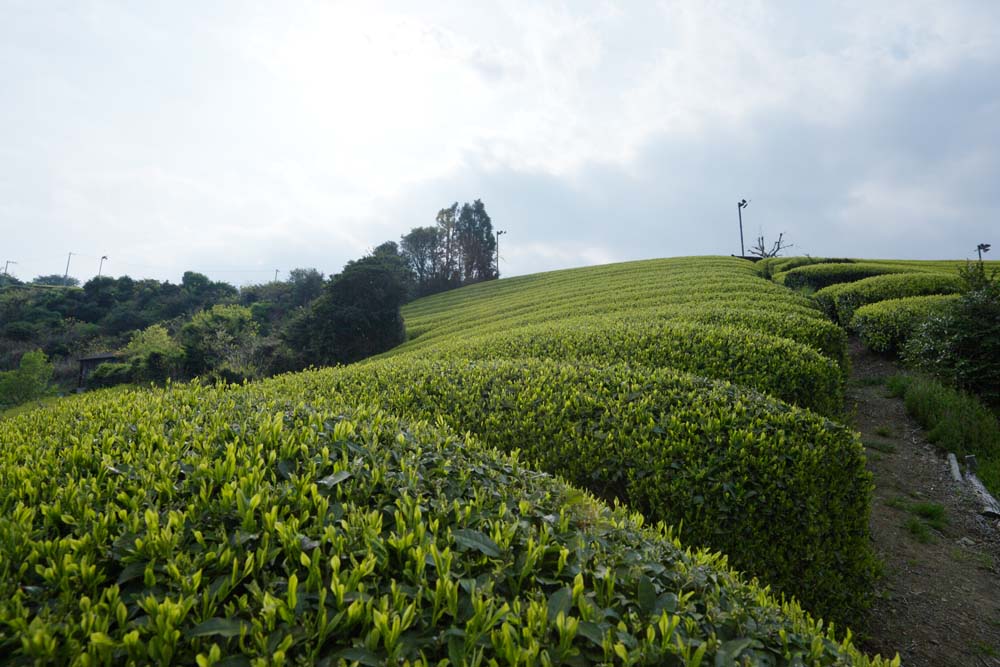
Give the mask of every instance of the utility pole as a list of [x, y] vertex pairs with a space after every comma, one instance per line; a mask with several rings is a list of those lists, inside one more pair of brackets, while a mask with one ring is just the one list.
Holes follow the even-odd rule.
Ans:
[[101, 277], [103, 265], [104, 261], [109, 259], [107, 255], [103, 255], [100, 259], [99, 270], [97, 276], [98, 278]]
[[17, 262], [13, 260], [5, 260], [5, 265], [3, 273], [3, 276], [6, 277], [9, 275], [8, 272], [8, 268], [10, 264], [17, 264]]
[[280, 270], [276, 269], [275, 270], [274, 282], [277, 282], [278, 280], [278, 275], [279, 271]]
[[75, 253], [69, 252], [68, 256], [67, 263], [64, 275], [64, 285], [62, 286], [67, 286], [68, 282], [68, 272], [70, 264], [70, 260]]
[[740, 231], [741, 245], [741, 257], [745, 256], [744, 240], [742, 222], [742, 210], [747, 207], [749, 202], [745, 199], [742, 199], [738, 204], [739, 227]]
[[505, 230], [496, 230], [496, 253], [497, 275], [498, 280], [500, 276], [500, 248], [499, 244], [500, 236], [507, 233]]

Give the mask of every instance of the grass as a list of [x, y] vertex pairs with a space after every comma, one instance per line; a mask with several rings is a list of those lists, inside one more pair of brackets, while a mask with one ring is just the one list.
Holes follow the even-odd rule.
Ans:
[[896, 444], [881, 440], [867, 439], [863, 441], [865, 448], [888, 454], [896, 453]]
[[909, 517], [903, 526], [916, 538], [918, 542], [925, 543], [930, 543], [934, 541], [934, 539], [927, 526], [916, 517]]
[[893, 437], [893, 432], [890, 426], [884, 425], [879, 425], [875, 430], [876, 434], [882, 437]]
[[899, 375], [889, 379], [888, 385], [892, 394], [903, 398], [907, 410], [928, 432], [928, 438], [943, 452], [954, 452], [960, 459], [966, 455], [976, 455], [979, 465], [978, 476], [994, 496], [1000, 495], [1000, 423], [993, 411], [972, 395], [951, 388], [935, 380], [918, 376]]
[[886, 506], [911, 514], [904, 523], [904, 527], [921, 543], [932, 543], [934, 539], [931, 529], [942, 533], [948, 524], [945, 508], [942, 504], [924, 501], [912, 502], [898, 495], [884, 502]]

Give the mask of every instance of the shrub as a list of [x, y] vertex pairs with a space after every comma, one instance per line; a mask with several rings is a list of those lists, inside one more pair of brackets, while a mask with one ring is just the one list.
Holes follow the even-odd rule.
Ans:
[[591, 318], [562, 323], [524, 327], [505, 334], [488, 335], [421, 350], [421, 356], [454, 359], [494, 359], [533, 358], [589, 362], [599, 364], [625, 363], [652, 368], [673, 368], [710, 378], [722, 379], [771, 394], [786, 401], [828, 415], [840, 414], [843, 406], [842, 373], [836, 362], [810, 348], [790, 340], [742, 328], [645, 319], [623, 321], [611, 318]]
[[184, 364], [185, 353], [181, 345], [171, 338], [165, 327], [158, 324], [134, 333], [124, 352], [132, 368], [133, 380], [144, 382], [162, 382], [168, 379], [174, 379], [180, 377]]
[[22, 355], [17, 369], [0, 373], [0, 406], [14, 406], [43, 397], [50, 391], [50, 385], [53, 373], [53, 367], [41, 350], [26, 352]]
[[849, 283], [843, 283], [827, 287], [816, 292], [814, 297], [826, 313], [843, 326], [848, 326], [855, 311], [858, 307], [890, 299], [928, 295], [949, 294], [958, 292], [961, 286], [959, 278], [950, 275], [923, 273], [905, 273], [875, 276]]
[[834, 263], [815, 264], [800, 266], [793, 269], [775, 274], [774, 280], [792, 289], [807, 288], [818, 290], [839, 283], [851, 282], [878, 275], [912, 272], [911, 268], [864, 262]]
[[825, 258], [805, 256], [799, 257], [788, 257], [766, 258], [757, 263], [756, 267], [761, 274], [768, 278], [770, 278], [779, 273], [786, 272], [797, 267], [816, 264], [855, 263], [857, 260], [846, 258]]
[[930, 295], [890, 299], [860, 307], [854, 313], [850, 327], [859, 337], [866, 347], [876, 352], [894, 354], [898, 352], [916, 329], [924, 320], [945, 312], [949, 306], [959, 299], [959, 295]]
[[543, 361], [441, 362], [396, 359], [290, 379], [298, 387], [309, 381], [317, 395], [335, 393], [349, 402], [375, 403], [396, 414], [445, 423], [460, 432], [472, 432], [487, 445], [520, 453], [529, 463], [611, 500], [620, 500], [654, 520], [682, 526], [686, 541], [724, 551], [738, 569], [747, 571], [800, 600], [808, 610], [842, 622], [865, 604], [873, 579], [867, 527], [871, 481], [858, 437], [845, 427], [755, 393], [668, 370], [650, 371], [625, 367], [594, 368]]
[[133, 368], [130, 364], [117, 362], [106, 362], [99, 365], [94, 370], [86, 379], [86, 384], [89, 389], [107, 388], [136, 381], [133, 372]]
[[944, 312], [922, 321], [904, 347], [903, 357], [909, 365], [943, 379], [947, 383], [978, 395], [991, 404], [1000, 405], [1000, 282], [993, 282], [987, 286], [965, 293]]
[[0, 639], [5, 660], [31, 664], [410, 664], [414, 666], [517, 663], [603, 665], [724, 664], [899, 665], [865, 656], [806, 615], [796, 603], [784, 603], [730, 571], [723, 556], [685, 549], [663, 526], [643, 528], [641, 517], [612, 509], [548, 475], [539, 474], [510, 457], [426, 423], [401, 421], [376, 410], [347, 407], [328, 395], [308, 399], [289, 377], [277, 384], [234, 388], [192, 386], [80, 398], [69, 405], [0, 421], [0, 509]]

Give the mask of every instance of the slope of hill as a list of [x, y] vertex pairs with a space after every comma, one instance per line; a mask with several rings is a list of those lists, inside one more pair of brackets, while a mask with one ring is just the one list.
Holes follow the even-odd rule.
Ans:
[[[557, 272], [482, 284], [415, 302], [405, 311], [414, 338], [383, 358], [356, 365], [282, 376], [253, 385], [207, 388], [196, 385], [94, 395], [0, 421], [0, 540], [6, 557], [0, 567], [0, 651], [23, 661], [67, 662], [84, 653], [93, 662], [218, 663], [222, 658], [284, 662], [454, 664], [733, 664], [875, 664], [801, 610], [731, 573], [730, 565], [801, 601], [808, 613], [841, 623], [856, 618], [870, 597], [874, 566], [867, 538], [871, 483], [857, 435], [815, 410], [835, 415], [842, 397], [844, 338], [809, 301], [760, 277], [750, 263], [730, 258], [682, 258]], [[623, 502], [642, 515], [609, 509], [605, 501]], [[675, 530], [642, 526], [660, 520], [680, 527], [680, 542]], [[724, 550], [729, 560], [681, 546]]]

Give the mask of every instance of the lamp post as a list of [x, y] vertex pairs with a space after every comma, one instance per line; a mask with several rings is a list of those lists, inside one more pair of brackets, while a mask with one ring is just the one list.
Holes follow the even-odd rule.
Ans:
[[986, 243], [978, 244], [977, 249], [980, 262], [982, 262], [982, 253], [987, 252], [991, 249], [991, 244]]
[[741, 257], [745, 256], [744, 240], [742, 222], [742, 210], [747, 207], [749, 203], [746, 199], [742, 199], [742, 200], [738, 202], [738, 208], [739, 224], [741, 244]]
[[8, 268], [10, 264], [17, 264], [17, 262], [13, 260], [5, 260], [5, 265], [4, 269], [3, 274], [4, 277], [8, 276]]
[[68, 283], [68, 272], [72, 256], [76, 253], [69, 252], [68, 255], [67, 263], [64, 275], [64, 281], [63, 286], [66, 286]]
[[496, 253], [497, 275], [498, 280], [500, 276], [500, 253], [499, 244], [500, 236], [507, 233], [505, 230], [496, 230]]
[[107, 255], [102, 255], [100, 259], [98, 275], [97, 273], [97, 278], [101, 277], [103, 266], [104, 261], [108, 260], [109, 259]]

